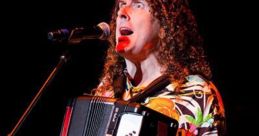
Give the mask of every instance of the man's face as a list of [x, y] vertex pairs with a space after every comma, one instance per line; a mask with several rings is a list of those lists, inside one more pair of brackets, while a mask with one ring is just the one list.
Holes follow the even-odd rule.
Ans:
[[119, 0], [119, 9], [117, 13], [116, 28], [116, 51], [120, 54], [126, 58], [136, 61], [143, 59], [151, 52], [152, 52], [155, 46], [157, 46], [158, 42], [158, 36], [160, 25], [159, 26], [159, 21], [155, 18], [153, 16], [150, 11], [151, 10], [148, 4], [145, 0]]

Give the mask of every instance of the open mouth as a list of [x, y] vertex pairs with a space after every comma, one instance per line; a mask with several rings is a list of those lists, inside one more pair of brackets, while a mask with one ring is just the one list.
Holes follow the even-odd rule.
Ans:
[[129, 28], [125, 27], [121, 27], [120, 30], [120, 34], [123, 36], [127, 36], [133, 34], [133, 31]]

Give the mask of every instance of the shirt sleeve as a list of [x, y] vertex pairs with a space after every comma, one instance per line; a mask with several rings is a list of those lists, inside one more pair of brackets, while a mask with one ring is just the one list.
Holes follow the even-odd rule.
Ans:
[[170, 85], [162, 91], [157, 96], [148, 98], [146, 102], [146, 106], [164, 114], [175, 119], [179, 122], [179, 125], [177, 134], [182, 136], [183, 135], [197, 135], [201, 136], [206, 135], [223, 135], [225, 131], [225, 116], [223, 103], [219, 92], [213, 83], [207, 81], [203, 79], [199, 76], [191, 76], [187, 78], [187, 82], [181, 86], [180, 90], [176, 92], [174, 85]]
[[110, 82], [105, 80], [107, 79], [103, 78], [97, 87], [98, 88], [93, 89], [91, 93], [95, 96], [105, 97], [114, 98], [114, 94], [113, 87], [108, 83]]

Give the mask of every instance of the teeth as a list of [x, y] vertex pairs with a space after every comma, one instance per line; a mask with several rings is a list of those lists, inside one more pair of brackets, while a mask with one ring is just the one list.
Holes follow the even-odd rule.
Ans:
[[126, 30], [130, 31], [130, 29], [125, 27], [121, 27], [123, 28], [120, 28], [120, 30]]

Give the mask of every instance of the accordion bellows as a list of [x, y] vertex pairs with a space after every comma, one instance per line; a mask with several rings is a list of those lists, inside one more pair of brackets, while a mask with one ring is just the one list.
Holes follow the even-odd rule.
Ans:
[[84, 95], [86, 96], [80, 96], [74, 99], [67, 109], [66, 113], [64, 117], [62, 128], [60, 136], [167, 136], [171, 136], [175, 135], [178, 127], [178, 122], [175, 120], [158, 112], [144, 106], [138, 103], [130, 103], [126, 101], [119, 100], [111, 98], [91, 96]]

